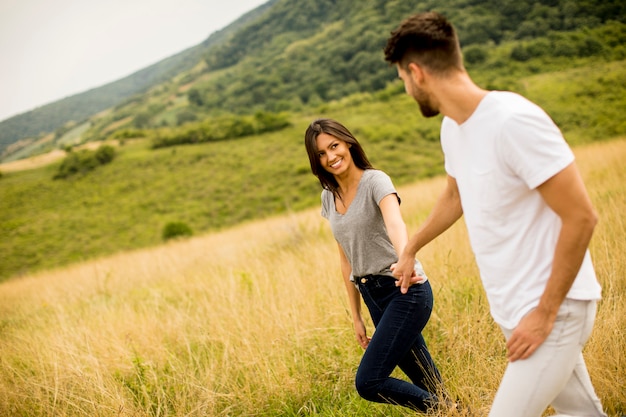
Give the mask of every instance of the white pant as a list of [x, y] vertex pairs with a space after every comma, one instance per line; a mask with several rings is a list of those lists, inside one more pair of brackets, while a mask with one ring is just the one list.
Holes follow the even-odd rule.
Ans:
[[[493, 403], [488, 417], [540, 417], [550, 404], [556, 411], [558, 416], [606, 417], [599, 399], [595, 393], [582, 354], [582, 349], [591, 333], [596, 313], [596, 301], [565, 299], [560, 308], [553, 330], [546, 340], [528, 359], [509, 362]], [[512, 330], [501, 328], [506, 338], [510, 338]]]

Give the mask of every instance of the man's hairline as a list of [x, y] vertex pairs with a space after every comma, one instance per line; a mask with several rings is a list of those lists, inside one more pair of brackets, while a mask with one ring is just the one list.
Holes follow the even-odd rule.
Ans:
[[[407, 73], [410, 72], [409, 64], [414, 64], [421, 68], [421, 69], [438, 78], [445, 78], [455, 73], [466, 71], [462, 61], [460, 68], [455, 65], [449, 67], [443, 70], [434, 70], [432, 66], [415, 56], [417, 54], [408, 51], [398, 60], [390, 61], [390, 64], [395, 66], [396, 68], [400, 68]], [[415, 55], [412, 58], [411, 55]]]

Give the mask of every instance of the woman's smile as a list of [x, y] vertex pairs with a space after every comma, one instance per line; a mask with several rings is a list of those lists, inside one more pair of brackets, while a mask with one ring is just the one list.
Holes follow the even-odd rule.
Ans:
[[341, 165], [343, 161], [343, 158], [341, 158], [331, 164], [330, 165], [331, 168], [336, 169], [340, 168]]

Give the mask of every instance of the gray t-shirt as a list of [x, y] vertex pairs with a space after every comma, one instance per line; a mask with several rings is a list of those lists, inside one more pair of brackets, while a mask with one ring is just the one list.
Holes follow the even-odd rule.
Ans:
[[372, 274], [379, 274], [393, 276], [389, 268], [398, 258], [392, 243], [389, 238], [379, 206], [380, 201], [389, 194], [397, 194], [391, 180], [388, 175], [381, 171], [372, 169], [364, 171], [358, 186], [356, 195], [345, 214], [341, 214], [337, 212], [332, 191], [322, 190], [322, 216], [329, 220], [333, 235], [344, 251], [352, 268], [352, 274], [356, 277]]

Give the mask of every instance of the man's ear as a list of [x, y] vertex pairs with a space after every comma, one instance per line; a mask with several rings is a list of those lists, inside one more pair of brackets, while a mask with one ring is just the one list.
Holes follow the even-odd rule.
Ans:
[[408, 67], [409, 74], [412, 79], [416, 85], [422, 85], [424, 81], [424, 71], [421, 66], [414, 62], [409, 62]]

